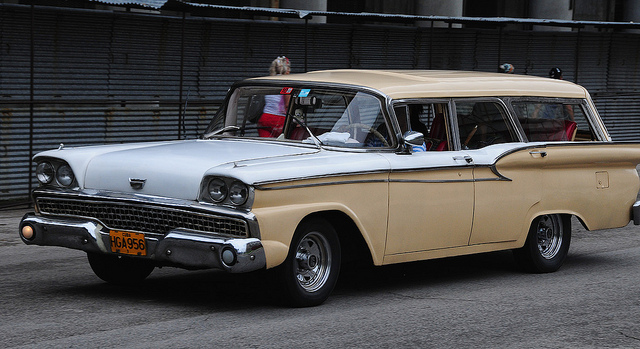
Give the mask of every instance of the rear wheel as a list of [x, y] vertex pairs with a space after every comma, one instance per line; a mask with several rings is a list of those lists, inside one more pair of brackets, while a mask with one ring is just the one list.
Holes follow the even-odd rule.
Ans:
[[340, 245], [336, 232], [332, 225], [323, 219], [314, 219], [303, 222], [299, 227], [294, 235], [290, 250], [286, 260], [277, 270], [286, 295], [285, 301], [291, 305], [299, 307], [315, 306], [324, 302], [332, 291], [337, 281], [341, 262]]
[[540, 273], [553, 272], [559, 269], [562, 265], [568, 253], [571, 237], [571, 229], [570, 216], [557, 214], [538, 216], [532, 223], [524, 247], [514, 250], [514, 255], [519, 263], [528, 271]]
[[92, 269], [97, 276], [108, 283], [122, 285], [138, 283], [150, 275], [154, 268], [153, 264], [146, 260], [137, 259], [123, 256], [93, 253], [87, 253], [89, 263]]

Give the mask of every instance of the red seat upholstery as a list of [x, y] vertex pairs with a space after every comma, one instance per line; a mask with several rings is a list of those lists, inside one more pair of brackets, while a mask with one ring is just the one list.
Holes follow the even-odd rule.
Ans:
[[577, 123], [573, 121], [567, 120], [564, 121], [565, 133], [568, 141], [574, 141], [577, 130]]
[[433, 139], [440, 140], [440, 142], [436, 144], [431, 143], [427, 144], [427, 150], [442, 151], [447, 150], [448, 146], [446, 139], [446, 130], [445, 123], [444, 114], [440, 113], [434, 117], [428, 137], [428, 138]]

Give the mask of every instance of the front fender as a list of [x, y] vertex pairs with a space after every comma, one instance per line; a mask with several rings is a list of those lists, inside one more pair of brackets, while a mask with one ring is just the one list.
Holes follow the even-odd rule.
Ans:
[[253, 211], [260, 225], [261, 239], [264, 246], [267, 262], [267, 268], [272, 268], [278, 266], [286, 259], [292, 239], [296, 229], [302, 220], [312, 214], [331, 211], [338, 211], [347, 215], [356, 225], [363, 237], [370, 251], [375, 265], [381, 265], [384, 247], [384, 237], [386, 233], [386, 224], [365, 223], [353, 210], [341, 203], [329, 202], [316, 203], [289, 205], [255, 209]]

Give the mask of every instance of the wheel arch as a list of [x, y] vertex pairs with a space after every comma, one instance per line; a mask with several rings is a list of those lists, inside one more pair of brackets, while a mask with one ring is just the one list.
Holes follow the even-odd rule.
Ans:
[[336, 230], [340, 243], [343, 262], [350, 262], [360, 260], [366, 263], [373, 264], [373, 256], [371, 247], [353, 219], [344, 212], [337, 210], [329, 210], [311, 213], [300, 221], [299, 225], [308, 220], [319, 218], [327, 221]]
[[517, 240], [520, 247], [524, 246], [531, 227], [535, 219], [541, 216], [548, 215], [552, 215], [557, 214], [563, 216], [568, 216], [568, 220], [574, 215], [586, 229], [589, 230], [585, 222], [580, 214], [576, 212], [568, 210], [547, 210], [535, 211], [531, 210], [528, 215], [528, 219], [524, 221], [527, 223], [523, 225], [522, 230]]
[[360, 254], [363, 249], [368, 259], [373, 261], [374, 265], [380, 265], [382, 261], [386, 239], [386, 217], [375, 216], [373, 220], [370, 213], [353, 210], [341, 203], [320, 203], [276, 206], [278, 207], [261, 208], [254, 210], [261, 229], [260, 238], [264, 246], [267, 259], [267, 269], [276, 267], [284, 261], [289, 250], [295, 232], [300, 226], [304, 222], [315, 217], [323, 218], [332, 225], [338, 234], [347, 258], [353, 253], [350, 249], [356, 249]]
[[571, 214], [556, 212], [551, 212], [547, 213], [541, 213], [535, 217], [530, 226], [527, 237], [523, 246], [512, 251], [517, 263], [526, 271], [537, 273], [544, 273], [553, 272], [559, 269], [563, 264], [568, 253], [571, 241]]

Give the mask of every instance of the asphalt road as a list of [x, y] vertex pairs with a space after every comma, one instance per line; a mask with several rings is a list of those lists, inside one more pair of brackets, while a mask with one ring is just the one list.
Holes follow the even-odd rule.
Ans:
[[376, 268], [352, 268], [345, 270], [334, 293], [324, 305], [315, 308], [293, 309], [281, 307], [265, 293], [263, 274], [230, 275], [209, 271], [186, 271], [170, 268], [156, 269], [143, 285], [131, 288], [107, 285], [93, 275], [83, 252], [51, 247], [25, 246], [17, 236], [17, 224], [25, 210], [0, 211], [0, 347], [71, 348], [113, 347], [142, 348], [154, 347], [169, 348], [205, 347], [210, 348], [311, 348], [398, 347], [567, 348], [639, 348], [640, 341], [640, 228], [632, 225], [614, 230], [587, 232], [574, 221], [572, 246], [566, 263], [558, 272], [550, 274], [529, 274], [518, 271], [510, 251]]

